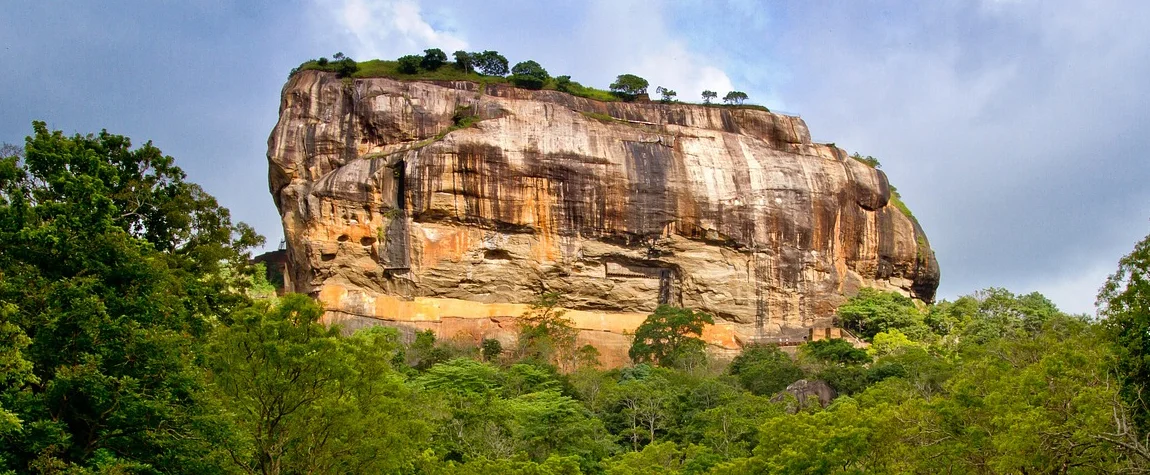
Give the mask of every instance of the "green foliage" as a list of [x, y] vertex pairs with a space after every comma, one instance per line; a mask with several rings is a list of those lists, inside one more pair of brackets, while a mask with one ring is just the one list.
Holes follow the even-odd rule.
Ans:
[[337, 52], [330, 61], [325, 57], [323, 57], [305, 62], [290, 72], [289, 77], [293, 76], [300, 71], [307, 70], [316, 70], [334, 72], [341, 78], [350, 78], [358, 69], [358, 63], [340, 52]]
[[800, 346], [800, 350], [803, 354], [823, 364], [836, 365], [855, 365], [869, 362], [870, 358], [864, 350], [855, 347], [849, 342], [843, 339], [828, 339], [809, 342]]
[[607, 91], [585, 86], [577, 82], [570, 80], [570, 76], [560, 76], [547, 83], [544, 87], [546, 89], [553, 89], [576, 96], [603, 102], [611, 102], [618, 101], [619, 97]]
[[437, 70], [446, 63], [447, 57], [445, 53], [440, 49], [434, 48], [424, 50], [424, 56], [421, 58], [419, 66], [423, 69], [429, 71], [433, 71]]
[[634, 340], [628, 354], [635, 363], [650, 362], [661, 366], [687, 368], [695, 366], [705, 360], [705, 342], [700, 338], [705, 325], [715, 323], [709, 314], [667, 305], [659, 305], [654, 313], [648, 316], [645, 320], [635, 331]]
[[872, 168], [878, 169], [881, 168], [881, 164], [877, 158], [870, 156], [863, 156], [857, 152], [849, 157]]
[[410, 75], [416, 74], [420, 71], [420, 67], [423, 61], [423, 58], [417, 55], [406, 55], [398, 58], [396, 69], [399, 73]]
[[950, 342], [981, 345], [1005, 336], [1017, 338], [1036, 333], [1049, 319], [1065, 316], [1050, 300], [1036, 292], [1019, 296], [1000, 288], [988, 288], [960, 298], [953, 302], [943, 301], [933, 307], [925, 321], [939, 334], [947, 336]]
[[902, 201], [901, 196], [894, 186], [890, 186], [890, 201], [903, 215], [917, 223], [916, 219], [907, 205]]
[[[37, 122], [24, 148], [0, 147], [0, 473], [517, 473], [521, 474], [766, 473], [1140, 473], [1150, 468], [1144, 404], [1150, 237], [1137, 244], [1099, 294], [1103, 322], [1065, 315], [1041, 294], [1017, 295], [995, 287], [933, 306], [925, 316], [904, 297], [866, 290], [839, 309], [839, 317], [873, 342], [865, 352], [842, 340], [816, 341], [799, 347], [799, 364], [776, 347], [749, 345], [722, 374], [703, 364], [700, 335], [709, 315], [663, 305], [637, 330], [633, 356], [646, 363], [603, 371], [594, 369], [595, 347], [576, 348], [576, 330], [562, 312], [559, 294], [544, 294], [526, 315], [517, 348], [503, 357], [498, 340], [438, 339], [433, 331], [416, 332], [404, 346], [398, 331], [376, 326], [348, 336], [317, 323], [324, 310], [306, 296], [288, 295], [277, 301], [250, 299], [268, 290], [260, 266], [249, 265], [246, 249], [259, 241], [250, 228], [238, 224], [151, 144], [133, 149], [126, 138], [108, 134], [68, 137]], [[841, 394], [830, 406], [792, 413], [765, 398], [805, 374], [824, 380]], [[465, 74], [442, 66], [434, 74]], [[456, 126], [472, 115], [462, 111]]]
[[453, 53], [454, 63], [454, 67], [458, 70], [465, 73], [470, 73], [474, 72], [474, 66], [472, 56], [467, 52], [461, 50]]
[[841, 325], [855, 333], [861, 338], [871, 341], [877, 333], [896, 329], [916, 341], [930, 340], [930, 330], [924, 322], [924, 317], [910, 298], [894, 292], [864, 288], [837, 309], [836, 314]]
[[543, 292], [536, 301], [532, 303], [531, 308], [518, 319], [519, 330], [517, 354], [520, 359], [545, 363], [555, 364], [566, 370], [574, 370], [578, 364], [578, 350], [575, 345], [578, 332], [571, 320], [565, 317], [566, 311], [559, 307], [561, 295], [556, 292]]
[[1108, 278], [1098, 294], [1099, 314], [1105, 318], [1104, 324], [1117, 352], [1117, 371], [1122, 387], [1122, 395], [1134, 412], [1136, 424], [1143, 434], [1150, 434], [1150, 383], [1150, 335], [1147, 331], [1150, 326], [1150, 235], [1137, 243], [1129, 254], [1120, 259], [1117, 271]]
[[717, 92], [709, 90], [704, 90], [701, 95], [703, 100], [704, 104], [710, 104], [718, 97]]
[[509, 80], [518, 87], [530, 89], [541, 89], [550, 78], [546, 70], [538, 63], [531, 60], [518, 63], [512, 68]]
[[723, 97], [723, 101], [728, 104], [735, 105], [740, 105], [749, 98], [746, 93], [739, 91], [730, 91]]
[[661, 102], [665, 103], [669, 103], [674, 101], [674, 97], [677, 96], [677, 92], [673, 90], [668, 89], [661, 86], [656, 87], [656, 93], [660, 95], [661, 99], [660, 98]]
[[228, 212], [198, 186], [184, 181], [184, 173], [152, 143], [133, 149], [128, 138], [107, 133], [67, 136], [36, 121], [21, 153], [0, 158], [0, 330], [0, 363], [4, 368], [0, 396], [0, 471], [118, 469], [148, 472], [195, 473], [220, 470], [212, 448], [227, 436], [216, 408], [207, 400], [202, 373], [194, 364], [215, 320], [246, 304], [247, 248], [262, 242], [247, 225], [232, 225]]
[[500, 340], [484, 338], [481, 343], [481, 355], [485, 361], [491, 361], [496, 360], [503, 354], [503, 348]]
[[480, 53], [472, 53], [471, 58], [474, 65], [477, 70], [484, 75], [491, 76], [505, 76], [508, 72], [508, 60], [503, 56], [497, 52], [488, 50]]
[[786, 388], [790, 384], [804, 377], [802, 369], [796, 364], [790, 356], [783, 352], [776, 345], [761, 345], [757, 344], [745, 347], [741, 353], [733, 359], [728, 369], [729, 374], [737, 378], [742, 387], [756, 395], [763, 396], [771, 396]]
[[632, 74], [624, 74], [617, 76], [616, 81], [609, 86], [611, 93], [627, 101], [633, 100], [640, 95], [646, 94], [646, 90], [649, 85], [647, 80]]
[[349, 338], [340, 338], [338, 328], [325, 328], [317, 322], [323, 310], [309, 297], [295, 294], [284, 297], [274, 309], [261, 304], [239, 312], [232, 318], [235, 323], [222, 331], [212, 343], [208, 365], [212, 372], [211, 381], [242, 435], [239, 443], [222, 446], [238, 468], [250, 473], [364, 473], [396, 473], [408, 470], [422, 440], [426, 443], [428, 427], [413, 414], [410, 391], [403, 383], [403, 378], [389, 364], [399, 348], [397, 331], [376, 327]]

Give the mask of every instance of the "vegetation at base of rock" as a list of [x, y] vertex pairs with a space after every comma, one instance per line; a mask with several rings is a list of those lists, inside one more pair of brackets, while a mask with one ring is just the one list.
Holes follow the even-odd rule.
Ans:
[[635, 331], [632, 345], [628, 353], [632, 360], [639, 363], [647, 362], [667, 367], [689, 368], [700, 365], [705, 359], [705, 344], [701, 337], [705, 326], [714, 324], [713, 317], [705, 313], [661, 304], [639, 326]]
[[[865, 350], [840, 338], [808, 342], [790, 353], [772, 345], [751, 345], [730, 362], [696, 351], [711, 317], [688, 309], [659, 306], [636, 332], [636, 359], [648, 361], [614, 369], [599, 369], [564, 308], [572, 305], [561, 292], [544, 291], [523, 318], [515, 346], [466, 334], [441, 339], [435, 332], [373, 327], [350, 333], [318, 323], [324, 309], [303, 294], [258, 300], [265, 287], [246, 251], [261, 241], [247, 226], [232, 223], [229, 214], [150, 143], [134, 149], [127, 138], [109, 133], [66, 136], [37, 121], [23, 148], [0, 146], [0, 473], [286, 473], [557, 474], [924, 473], [1145, 472], [1150, 466], [1144, 399], [1150, 283], [1150, 236], [1138, 243], [1098, 295], [1104, 321], [1062, 313], [1045, 296], [992, 288], [923, 308], [896, 294], [862, 290], [837, 311], [870, 344]], [[796, 381], [832, 388], [839, 396], [827, 404], [793, 405]]]

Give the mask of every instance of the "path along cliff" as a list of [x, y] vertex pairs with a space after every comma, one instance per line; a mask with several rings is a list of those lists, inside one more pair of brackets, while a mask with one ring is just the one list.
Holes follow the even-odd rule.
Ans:
[[334, 73], [304, 71], [294, 75], [283, 89], [279, 121], [269, 139], [269, 186], [283, 221], [287, 244], [287, 290], [312, 294], [327, 307], [326, 321], [351, 329], [381, 323], [407, 330], [432, 329], [442, 338], [515, 340], [515, 320], [543, 290], [560, 292], [584, 343], [596, 345], [606, 366], [623, 365], [630, 342], [627, 336], [660, 302], [693, 308], [717, 317], [703, 335], [714, 351], [734, 351], [753, 341], [801, 340], [811, 328], [829, 327], [836, 307], [863, 286], [896, 291], [923, 301], [932, 301], [939, 280], [939, 268], [921, 226], [894, 206], [885, 173], [852, 159], [834, 145], [813, 143], [802, 119], [751, 108], [681, 104], [600, 102], [555, 91], [532, 91], [499, 84], [405, 81], [384, 78], [340, 79]]

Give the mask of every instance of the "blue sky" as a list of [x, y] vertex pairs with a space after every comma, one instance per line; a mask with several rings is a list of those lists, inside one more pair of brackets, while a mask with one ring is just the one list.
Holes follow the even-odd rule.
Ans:
[[994, 285], [1018, 292], [1041, 291], [1068, 311], [1092, 313], [1095, 292], [1120, 257], [1150, 231], [1150, 162], [1143, 157], [1150, 146], [1150, 2], [1084, 2], [1023, 0], [853, 1], [648, 1], [594, 0], [585, 2], [386, 0], [211, 0], [201, 2], [109, 1], [11, 2], [0, 17], [0, 141], [20, 143], [35, 119], [68, 133], [108, 131], [157, 144], [241, 220], [252, 223], [274, 245], [283, 233], [266, 184], [266, 140], [277, 118], [280, 90], [289, 70], [304, 60], [341, 51], [357, 59], [391, 58], [429, 48], [501, 51], [513, 62], [535, 58], [553, 74], [567, 74], [584, 83], [604, 87], [618, 74], [631, 71], [694, 99], [702, 89], [747, 91], [753, 102], [803, 115], [816, 139], [877, 157], [930, 236], [943, 272], [940, 296], [950, 298]]

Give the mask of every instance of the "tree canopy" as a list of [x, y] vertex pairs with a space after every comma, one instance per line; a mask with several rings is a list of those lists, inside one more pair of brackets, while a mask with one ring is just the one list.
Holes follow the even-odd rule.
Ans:
[[534, 61], [528, 60], [516, 64], [511, 71], [512, 75], [509, 78], [515, 86], [531, 89], [541, 89], [550, 78], [546, 70], [538, 63]]
[[748, 99], [748, 95], [746, 93], [739, 91], [730, 91], [724, 96], [723, 101], [728, 104], [735, 105], [739, 105]]
[[482, 53], [471, 53], [471, 59], [475, 67], [480, 73], [490, 76], [505, 76], [508, 72], [508, 60], [496, 51], [483, 51]]
[[641, 95], [645, 94], [649, 83], [646, 79], [640, 77], [632, 74], [624, 74], [617, 76], [615, 81], [609, 86], [612, 93], [626, 100], [632, 100]]
[[634, 338], [629, 354], [632, 360], [639, 363], [650, 362], [661, 366], [680, 367], [698, 364], [704, 356], [705, 344], [701, 337], [705, 325], [714, 324], [713, 318], [709, 314], [667, 305], [659, 305], [635, 331]]

